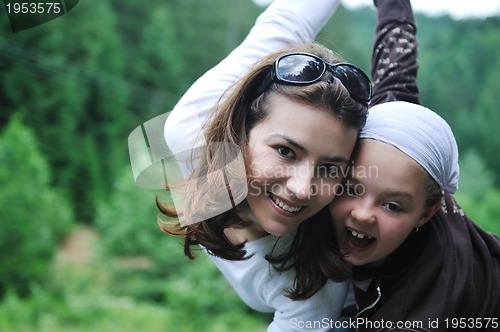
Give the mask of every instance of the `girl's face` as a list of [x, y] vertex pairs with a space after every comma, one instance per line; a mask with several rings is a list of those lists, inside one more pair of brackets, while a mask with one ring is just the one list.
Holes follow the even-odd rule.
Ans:
[[329, 112], [295, 102], [277, 94], [269, 95], [267, 107], [268, 116], [252, 128], [249, 133], [250, 181], [247, 199], [253, 218], [263, 231], [275, 235], [284, 235], [296, 229], [299, 224], [318, 212], [334, 199], [336, 189], [340, 184], [357, 137], [358, 131], [345, 126]]
[[338, 243], [346, 261], [356, 266], [382, 262], [386, 257], [399, 247], [414, 229], [421, 226], [430, 219], [438, 207], [429, 208], [425, 207], [427, 195], [426, 186], [428, 176], [424, 169], [408, 156], [393, 146], [375, 140], [363, 139], [360, 143], [360, 149], [354, 160], [354, 168], [350, 171], [339, 195], [330, 206]]

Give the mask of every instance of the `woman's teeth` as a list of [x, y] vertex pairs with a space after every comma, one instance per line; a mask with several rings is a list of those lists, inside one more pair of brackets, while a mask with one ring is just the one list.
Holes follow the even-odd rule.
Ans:
[[270, 194], [270, 196], [274, 203], [282, 209], [286, 211], [291, 213], [295, 213], [301, 210], [302, 208], [302, 206], [295, 207], [287, 205], [278, 198]]

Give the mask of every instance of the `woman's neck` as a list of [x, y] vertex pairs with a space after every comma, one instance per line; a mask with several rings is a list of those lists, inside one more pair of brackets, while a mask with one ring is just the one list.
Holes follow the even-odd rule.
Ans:
[[239, 218], [249, 226], [235, 227], [230, 227], [226, 228], [224, 232], [229, 240], [234, 244], [239, 244], [245, 242], [250, 242], [256, 240], [265, 236], [269, 235], [260, 225], [255, 218], [253, 213], [248, 205], [246, 201], [244, 201], [235, 208], [236, 215]]

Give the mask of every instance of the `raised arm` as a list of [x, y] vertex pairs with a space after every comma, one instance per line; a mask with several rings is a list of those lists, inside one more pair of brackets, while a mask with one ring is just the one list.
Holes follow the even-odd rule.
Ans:
[[372, 72], [373, 92], [372, 105], [393, 101], [405, 101], [420, 104], [419, 91], [417, 83], [417, 73], [418, 69], [417, 52], [418, 42], [416, 36], [415, 18], [409, 0], [373, 0], [378, 10], [378, 17], [372, 57]]
[[[210, 110], [219, 100], [223, 94], [252, 64], [265, 55], [283, 48], [313, 41], [317, 34], [323, 27], [339, 4], [340, 0], [275, 0], [258, 18], [254, 26], [244, 41], [221, 62], [202, 76], [193, 84], [179, 101], [167, 118], [164, 129], [165, 140], [173, 153], [181, 159], [189, 154], [202, 130], [202, 125], [206, 120]], [[184, 176], [190, 172], [183, 168]]]

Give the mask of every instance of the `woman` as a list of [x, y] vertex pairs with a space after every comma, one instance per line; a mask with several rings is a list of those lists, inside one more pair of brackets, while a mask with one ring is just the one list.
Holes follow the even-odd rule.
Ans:
[[[325, 207], [333, 198], [345, 170], [359, 131], [365, 120], [371, 93], [369, 80], [359, 69], [349, 64], [341, 64], [331, 51], [311, 42], [336, 7], [339, 1], [318, 1], [314, 3], [295, 0], [276, 0], [259, 18], [246, 40], [223, 61], [197, 81], [184, 96], [169, 117], [165, 127], [166, 141], [181, 162], [189, 157], [196, 146], [204, 155], [195, 157], [193, 166], [181, 163], [183, 173], [191, 176], [187, 188], [187, 205], [182, 207], [181, 224], [161, 224], [166, 232], [186, 235], [185, 252], [192, 258], [191, 245], [201, 244], [244, 301], [254, 309], [276, 313], [270, 329], [289, 330], [291, 322], [305, 322], [324, 318], [336, 319], [340, 314], [347, 288], [345, 283], [327, 282], [320, 271], [330, 253], [318, 253], [300, 261], [294, 261], [295, 268], [278, 256], [290, 251], [300, 237], [299, 225], [308, 218], [308, 222], [324, 222]], [[232, 90], [225, 94], [212, 115], [208, 112], [229, 86]], [[160, 209], [167, 215], [176, 215], [176, 211], [160, 204]], [[201, 145], [194, 142], [202, 127], [205, 135]], [[335, 269], [340, 279], [346, 273], [340, 263]], [[267, 259], [271, 254], [278, 269], [274, 270]], [[269, 56], [270, 50], [288, 49]], [[252, 63], [263, 58], [242, 77]], [[304, 300], [295, 303], [291, 298]]]

